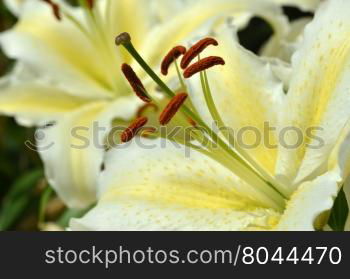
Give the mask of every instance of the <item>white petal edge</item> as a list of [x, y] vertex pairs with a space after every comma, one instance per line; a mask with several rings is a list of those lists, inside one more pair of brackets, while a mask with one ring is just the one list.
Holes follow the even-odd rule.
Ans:
[[96, 201], [97, 183], [103, 160], [105, 137], [110, 132], [113, 118], [120, 118], [126, 120], [132, 119], [139, 105], [139, 100], [133, 97], [128, 98], [121, 98], [113, 103], [99, 102], [92, 103], [82, 107], [75, 111], [67, 114], [64, 118], [60, 119], [55, 125], [46, 129], [40, 129], [45, 134], [37, 142], [38, 150], [44, 163], [46, 176], [50, 184], [57, 192], [62, 199], [69, 207], [76, 208], [83, 208]]

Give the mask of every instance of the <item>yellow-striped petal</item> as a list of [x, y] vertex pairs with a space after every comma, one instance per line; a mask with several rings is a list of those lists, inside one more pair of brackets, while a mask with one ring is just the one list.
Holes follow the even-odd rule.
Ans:
[[[303, 41], [292, 59], [292, 78], [283, 113], [281, 127], [295, 127], [283, 135], [283, 145], [280, 146], [277, 172], [288, 181], [295, 179], [295, 186], [301, 181], [311, 175], [315, 176], [321, 174], [326, 168], [328, 158], [343, 129], [349, 118], [350, 94], [349, 86], [350, 76], [350, 19], [348, 15], [350, 8], [350, 2], [346, 0], [326, 1], [317, 12], [314, 20], [306, 28]], [[299, 133], [294, 130], [298, 129]]]
[[44, 85], [32, 83], [9, 86], [10, 81], [4, 83], [0, 88], [0, 113], [10, 116], [14, 116], [21, 124], [27, 126], [47, 124], [60, 118], [65, 114], [93, 101], [92, 99], [82, 98], [70, 95], [61, 89]]
[[92, 230], [233, 230], [268, 229], [275, 225], [279, 217], [278, 213], [271, 209], [264, 208], [256, 201], [249, 199], [255, 197], [252, 192], [250, 196], [247, 186], [221, 165], [193, 150], [189, 157], [184, 156], [186, 149], [168, 141], [154, 141], [137, 138], [126, 147], [121, 147], [109, 152], [105, 164], [105, 170], [101, 177], [99, 188], [101, 192], [98, 205], [82, 219], [71, 221], [71, 228], [77, 230], [85, 229]]

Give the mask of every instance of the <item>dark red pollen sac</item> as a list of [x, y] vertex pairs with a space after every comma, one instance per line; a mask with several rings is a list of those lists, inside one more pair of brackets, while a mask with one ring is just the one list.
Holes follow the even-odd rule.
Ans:
[[161, 125], [167, 125], [175, 115], [185, 101], [187, 99], [188, 95], [187, 93], [179, 93], [170, 100], [170, 101], [162, 112], [159, 118], [159, 121]]
[[125, 129], [121, 135], [120, 140], [121, 138], [121, 142], [125, 143], [128, 142], [134, 138], [143, 126], [145, 126], [148, 121], [148, 118], [146, 117], [139, 117], [131, 123], [129, 127]]
[[61, 19], [61, 14], [59, 5], [55, 3], [51, 0], [41, 0], [43, 1], [47, 3], [47, 4], [51, 6], [53, 14], [58, 21], [61, 21], [62, 17]]
[[169, 66], [177, 59], [182, 55], [186, 53], [186, 48], [183, 46], [177, 46], [173, 48], [172, 48], [164, 58], [161, 64], [161, 73], [166, 76], [168, 73]]
[[210, 45], [218, 46], [218, 42], [214, 39], [212, 38], [205, 38], [199, 41], [195, 44], [186, 52], [182, 58], [181, 63], [181, 67], [182, 69], [186, 69], [193, 59], [196, 57], [205, 49]]
[[210, 56], [205, 58], [204, 58], [193, 64], [186, 69], [183, 74], [184, 78], [189, 78], [195, 74], [205, 70], [212, 67], [216, 65], [225, 65], [225, 61], [220, 57], [214, 56]]
[[131, 66], [125, 63], [123, 63], [121, 68], [124, 75], [125, 76], [136, 95], [143, 101], [148, 103], [151, 102], [151, 98], [147, 95], [146, 90], [141, 81], [137, 76]]
[[88, 8], [92, 10], [94, 8], [94, 4], [95, 0], [86, 0], [88, 7]]

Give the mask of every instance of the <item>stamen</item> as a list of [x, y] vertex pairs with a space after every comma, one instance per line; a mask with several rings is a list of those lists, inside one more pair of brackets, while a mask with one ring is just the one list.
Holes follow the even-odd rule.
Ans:
[[177, 59], [182, 55], [186, 53], [186, 48], [183, 46], [176, 46], [168, 52], [168, 53], [164, 58], [161, 64], [161, 73], [166, 76], [168, 73], [169, 66]]
[[158, 111], [158, 106], [156, 104], [150, 103], [146, 103], [148, 104], [145, 104], [138, 109], [137, 113], [137, 117], [139, 117], [143, 116], [143, 115], [146, 109], [147, 110], [148, 108], [152, 108], [155, 110], [153, 111]]
[[138, 97], [145, 102], [151, 102], [151, 98], [148, 95], [146, 90], [141, 81], [137, 76], [133, 69], [128, 64], [124, 63], [121, 68], [124, 75], [133, 89], [133, 90]]
[[122, 142], [124, 143], [128, 142], [135, 137], [140, 129], [147, 123], [148, 119], [145, 117], [139, 117], [131, 123], [129, 127], [124, 130], [120, 137]]
[[168, 124], [180, 108], [183, 103], [184, 103], [188, 96], [188, 94], [186, 93], [179, 93], [171, 99], [171, 100], [165, 108], [161, 114], [159, 118], [159, 121], [161, 125], [165, 125]]
[[186, 78], [188, 78], [199, 72], [203, 71], [216, 65], [225, 65], [225, 61], [220, 57], [214, 56], [210, 56], [205, 58], [204, 58], [195, 63], [190, 66], [184, 71], [183, 76]]
[[61, 14], [59, 5], [55, 3], [51, 0], [41, 0], [43, 1], [50, 5], [52, 9], [53, 14], [58, 21], [61, 21], [62, 17], [61, 19]]
[[194, 45], [186, 52], [181, 61], [181, 67], [182, 69], [186, 69], [193, 59], [199, 55], [204, 49], [210, 45], [218, 46], [218, 42], [215, 39], [211, 38], [205, 38], [201, 40]]
[[129, 33], [125, 32], [124, 32], [120, 34], [115, 38], [115, 44], [118, 46], [123, 44], [130, 43], [131, 41], [131, 37]]

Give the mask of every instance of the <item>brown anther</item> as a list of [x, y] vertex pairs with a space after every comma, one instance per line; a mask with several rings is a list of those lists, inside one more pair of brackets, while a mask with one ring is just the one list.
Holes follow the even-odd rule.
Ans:
[[123, 63], [121, 68], [124, 75], [128, 81], [133, 90], [138, 97], [145, 102], [151, 102], [151, 99], [147, 94], [146, 90], [141, 81], [131, 67], [131, 66], [125, 63]]
[[177, 46], [173, 48], [172, 48], [164, 58], [161, 64], [161, 73], [166, 76], [168, 73], [169, 66], [177, 59], [182, 55], [186, 53], [186, 48], [183, 46]]
[[144, 112], [149, 108], [153, 108], [155, 112], [156, 111], [158, 110], [158, 106], [156, 104], [150, 103], [146, 103], [137, 110], [137, 117], [139, 117], [143, 116]]
[[147, 123], [148, 119], [145, 117], [139, 117], [131, 123], [129, 127], [124, 130], [120, 138], [123, 143], [129, 142], [131, 140], [135, 137], [140, 129]]
[[131, 37], [129, 33], [125, 32], [124, 32], [120, 34], [115, 38], [115, 44], [118, 46], [122, 44], [128, 43], [131, 42]]
[[225, 61], [220, 57], [214, 56], [210, 56], [205, 58], [204, 58], [195, 63], [190, 66], [184, 71], [183, 76], [186, 78], [188, 78], [199, 72], [203, 71], [216, 65], [225, 65]]
[[170, 101], [162, 112], [159, 118], [159, 121], [161, 125], [165, 125], [168, 124], [180, 108], [183, 103], [184, 103], [188, 96], [188, 94], [186, 93], [179, 93], [170, 100]]
[[92, 10], [94, 7], [94, 2], [96, 1], [92, 0], [86, 0], [88, 7], [88, 8]]
[[201, 40], [200, 40], [189, 49], [182, 58], [181, 63], [181, 67], [182, 69], [186, 69], [193, 59], [199, 55], [204, 49], [210, 45], [218, 46], [218, 42], [215, 39], [211, 38], [205, 38]]
[[63, 18], [61, 18], [61, 14], [59, 5], [55, 3], [51, 0], [41, 0], [47, 3], [49, 6], [50, 4], [53, 14], [58, 21], [59, 21]]

